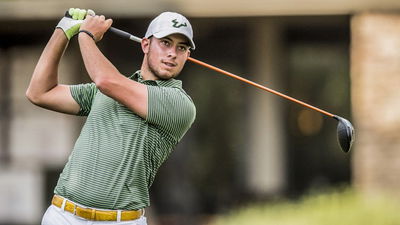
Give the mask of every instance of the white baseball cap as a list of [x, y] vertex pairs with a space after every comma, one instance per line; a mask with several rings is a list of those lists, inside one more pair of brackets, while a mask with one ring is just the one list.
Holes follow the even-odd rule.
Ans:
[[145, 35], [145, 38], [150, 38], [148, 37], [154, 36], [157, 38], [162, 38], [172, 34], [176, 34], [176, 33], [184, 35], [190, 41], [190, 45], [193, 50], [195, 49], [195, 45], [193, 41], [193, 32], [192, 27], [190, 23], [187, 18], [180, 14], [173, 12], [163, 12], [154, 19], [151, 22], [149, 26]]

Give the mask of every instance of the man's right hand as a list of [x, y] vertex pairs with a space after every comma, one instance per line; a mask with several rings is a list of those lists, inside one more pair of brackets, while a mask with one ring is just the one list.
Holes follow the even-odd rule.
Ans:
[[79, 32], [80, 26], [87, 15], [95, 16], [93, 15], [95, 15], [94, 11], [90, 9], [86, 10], [77, 8], [70, 8], [64, 17], [61, 19], [56, 28], [59, 28], [63, 30], [68, 40], [69, 40], [75, 35]]

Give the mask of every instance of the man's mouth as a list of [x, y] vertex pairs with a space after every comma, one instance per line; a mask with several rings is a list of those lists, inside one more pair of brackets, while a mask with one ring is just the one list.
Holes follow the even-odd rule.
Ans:
[[166, 61], [162, 61], [164, 62], [162, 63], [168, 67], [172, 67], [170, 68], [175, 67], [178, 65], [175, 63]]

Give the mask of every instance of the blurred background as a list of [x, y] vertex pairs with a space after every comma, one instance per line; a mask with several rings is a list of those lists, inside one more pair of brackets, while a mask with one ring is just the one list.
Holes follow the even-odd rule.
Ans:
[[[216, 1], [204, 0], [108, 1], [102, 0], [58, 1], [36, 0], [0, 0], [0, 225], [27, 225], [40, 224], [41, 217], [50, 203], [55, 185], [85, 119], [51, 112], [34, 106], [25, 98], [25, 91], [40, 54], [65, 10], [71, 7], [89, 8], [114, 19], [114, 26], [142, 37], [152, 18], [164, 11], [175, 11], [186, 15], [192, 23], [196, 47], [191, 56], [214, 65], [348, 119], [353, 123], [356, 131], [355, 142], [350, 153], [346, 154], [341, 151], [336, 139], [336, 121], [288, 101], [233, 79], [188, 62], [180, 77], [197, 107], [197, 119], [169, 159], [161, 168], [151, 191], [151, 206], [147, 210], [149, 225], [296, 224], [400, 224], [399, 212], [400, 186], [400, 54], [400, 0], [355, 0], [351, 1], [281, 0]], [[129, 75], [139, 69], [143, 55], [138, 44], [109, 34], [97, 45], [122, 74]], [[90, 82], [82, 61], [76, 39], [70, 42], [60, 67], [60, 82], [68, 84]], [[352, 219], [349, 212], [353, 212], [357, 219]]]

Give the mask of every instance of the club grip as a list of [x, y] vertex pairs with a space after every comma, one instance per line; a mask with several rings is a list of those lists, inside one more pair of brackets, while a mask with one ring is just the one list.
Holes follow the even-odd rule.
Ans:
[[72, 18], [73, 17], [69, 14], [69, 10], [66, 10], [65, 15], [64, 16], [68, 18]]
[[141, 38], [136, 37], [129, 33], [119, 29], [112, 27], [110, 27], [109, 31], [110, 31], [115, 34], [123, 38], [129, 39], [140, 43], [141, 42]]
[[130, 39], [131, 34], [129, 34], [129, 33], [113, 27], [110, 27], [109, 30], [110, 31], [115, 34], [123, 38]]

